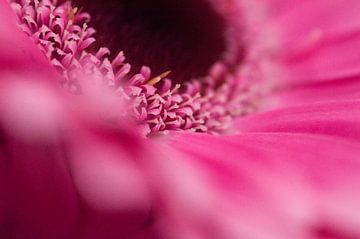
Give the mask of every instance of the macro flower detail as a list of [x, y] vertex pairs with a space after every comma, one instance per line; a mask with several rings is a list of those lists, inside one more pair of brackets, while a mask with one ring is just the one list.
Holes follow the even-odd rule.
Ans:
[[[257, 54], [256, 59], [247, 56], [253, 52], [251, 42], [257, 36], [246, 29], [246, 25], [234, 18], [241, 14], [240, 4], [228, 6], [218, 2], [198, 1], [194, 3], [190, 1], [169, 3], [160, 1], [150, 4], [145, 1], [134, 2], [126, 1], [117, 5], [113, 1], [88, 3], [79, 1], [58, 3], [51, 1], [13, 1], [12, 6], [19, 18], [21, 29], [34, 39], [52, 63], [63, 74], [65, 87], [74, 92], [81, 92], [80, 74], [92, 75], [97, 84], [112, 87], [121, 95], [131, 100], [134, 116], [140, 123], [148, 125], [148, 132], [156, 132], [168, 130], [188, 130], [196, 132], [222, 133], [229, 129], [232, 117], [249, 114], [258, 108], [266, 87], [262, 87], [261, 65], [267, 60], [266, 49], [261, 49], [261, 45], [256, 47]], [[125, 63], [125, 56], [121, 50], [116, 56], [113, 51], [120, 51], [122, 46], [129, 49], [124, 54], [131, 53], [133, 62], [144, 60], [146, 64], [155, 65], [152, 69], [140, 63]], [[91, 18], [95, 19], [95, 25], [99, 26], [100, 32], [96, 34], [96, 30], [91, 27]], [[196, 13], [193, 9], [203, 9], [207, 23], [201, 13]], [[139, 32], [149, 30], [153, 31], [142, 36]], [[86, 9], [93, 10], [93, 16], [86, 13]], [[101, 45], [112, 44], [111, 50]], [[96, 36], [102, 40], [96, 45]], [[120, 13], [110, 15], [112, 10]], [[157, 73], [151, 77], [154, 68]], [[111, 32], [101, 32], [103, 28]], [[168, 26], [161, 21], [168, 21]], [[180, 16], [171, 16], [176, 13]], [[104, 40], [105, 36], [110, 40]]]
[[0, 0], [0, 239], [120, 239], [214, 239], [246, 238], [255, 239], [360, 239], [360, 106], [359, 61], [360, 25], [358, 0], [135, 0], [71, 0]]

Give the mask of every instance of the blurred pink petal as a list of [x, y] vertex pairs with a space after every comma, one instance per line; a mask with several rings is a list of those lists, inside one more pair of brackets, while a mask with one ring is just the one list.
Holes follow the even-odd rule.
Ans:
[[46, 74], [50, 75], [53, 70], [46, 58], [38, 49], [38, 48], [17, 26], [17, 20], [15, 15], [9, 5], [8, 0], [0, 0], [0, 7], [1, 11], [0, 18], [0, 73], [7, 72], [19, 71], [30, 72], [41, 72], [41, 74]]
[[90, 124], [89, 130], [76, 132], [72, 136], [70, 140], [72, 157], [69, 162], [75, 186], [81, 199], [83, 211], [80, 215], [78, 227], [75, 231], [71, 238], [124, 238], [122, 237], [135, 238], [140, 234], [145, 233], [145, 226], [151, 215], [152, 207], [151, 202], [150, 189], [145, 177], [144, 173], [141, 169], [141, 161], [145, 156], [146, 151], [140, 140], [135, 136], [115, 129], [109, 128], [99, 125], [100, 128], [94, 127]]
[[[135, 162], [144, 157], [145, 150], [142, 141], [131, 131], [132, 127], [125, 128], [126, 122], [122, 121], [124, 129], [111, 127], [101, 120], [82, 103], [68, 101], [73, 99], [54, 91], [52, 87], [37, 83], [35, 77], [32, 84], [21, 81], [21, 74], [20, 79], [3, 77], [1, 84], [4, 94], [0, 96], [1, 128], [1, 167], [4, 185], [1, 189], [1, 205], [6, 208], [1, 213], [1, 234], [8, 238], [26, 238], [30, 237], [43, 238], [98, 238], [102, 237], [113, 238], [138, 234], [149, 217], [150, 207], [150, 199], [145, 178]], [[97, 106], [90, 101], [92, 107]]]
[[3, 157], [1, 162], [4, 166], [3, 175], [6, 175], [4, 179], [7, 187], [1, 189], [6, 191], [5, 201], [6, 209], [5, 217], [1, 229], [5, 236], [10, 238], [15, 235], [19, 238], [25, 238], [31, 235], [38, 238], [63, 237], [67, 235], [74, 225], [78, 214], [78, 205], [77, 198], [64, 154], [62, 140], [59, 136], [59, 124], [61, 120], [59, 116], [64, 112], [58, 107], [59, 99], [54, 96], [51, 90], [39, 84], [34, 80], [33, 84], [19, 82], [16, 78], [7, 78], [12, 82], [3, 83], [8, 79], [2, 76], [1, 86], [4, 93], [0, 96], [1, 128], [2, 145], [1, 150]]

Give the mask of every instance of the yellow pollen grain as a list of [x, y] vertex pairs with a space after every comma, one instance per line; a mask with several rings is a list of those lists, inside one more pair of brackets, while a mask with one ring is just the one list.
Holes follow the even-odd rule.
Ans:
[[67, 5], [66, 3], [66, 17], [70, 20], [68, 21], [72, 22], [74, 21], [77, 10], [77, 8], [74, 8], [72, 7], [70, 2], [69, 1]]
[[167, 77], [171, 72], [172, 71], [167, 71], [151, 79], [147, 82], [148, 85], [152, 85], [152, 86], [156, 84], [162, 80], [163, 79]]

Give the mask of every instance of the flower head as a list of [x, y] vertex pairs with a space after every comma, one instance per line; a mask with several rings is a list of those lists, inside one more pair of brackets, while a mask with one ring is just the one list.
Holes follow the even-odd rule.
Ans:
[[360, 134], [357, 62], [359, 50], [356, 46], [359, 39], [358, 0], [310, 1], [262, 0], [253, 1], [241, 0], [150, 1], [140, 0], [104, 1], [0, 0], [0, 236], [6, 238], [175, 238], [252, 238], [261, 239], [284, 238], [356, 238], [360, 236], [359, 179]]

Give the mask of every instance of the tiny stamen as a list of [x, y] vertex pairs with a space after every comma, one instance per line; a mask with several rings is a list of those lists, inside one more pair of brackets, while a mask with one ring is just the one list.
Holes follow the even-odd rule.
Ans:
[[152, 86], [156, 84], [161, 81], [161, 80], [165, 78], [169, 75], [170, 75], [171, 71], [169, 71], [171, 70], [167, 71], [151, 79], [147, 82], [148, 85], [152, 85]]
[[77, 10], [77, 8], [73, 8], [71, 5], [71, 2], [67, 2], [66, 5], [66, 17], [70, 20], [68, 21], [73, 22], [75, 18]]

